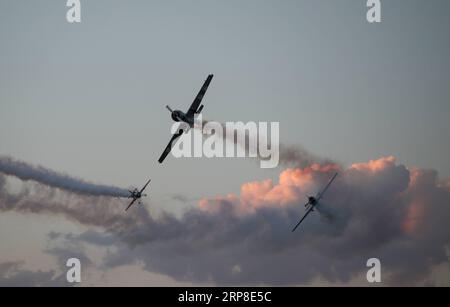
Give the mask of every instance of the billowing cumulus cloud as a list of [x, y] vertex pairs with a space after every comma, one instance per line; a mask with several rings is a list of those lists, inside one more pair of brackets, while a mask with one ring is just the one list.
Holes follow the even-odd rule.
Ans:
[[[9, 192], [5, 180], [0, 177], [0, 210], [62, 215], [89, 227], [89, 232], [70, 239], [102, 246], [114, 246], [116, 252], [107, 254], [103, 265], [108, 268], [142, 262], [146, 270], [171, 276], [178, 280], [223, 284], [272, 284], [277, 285], [306, 284], [319, 279], [329, 282], [345, 283], [356, 279], [364, 284], [367, 258], [375, 257], [381, 259], [384, 283], [394, 285], [429, 283], [430, 272], [439, 265], [448, 264], [447, 250], [450, 243], [450, 234], [447, 223], [450, 218], [450, 189], [447, 182], [439, 180], [437, 171], [408, 168], [400, 164], [391, 156], [363, 163], [354, 164], [346, 168], [330, 162], [282, 170], [278, 181], [265, 180], [242, 184], [241, 193], [202, 199], [197, 208], [190, 209], [180, 219], [164, 212], [157, 218], [151, 216], [142, 206], [124, 215], [122, 206], [108, 199], [86, 198], [63, 196], [40, 186], [25, 189], [17, 194]], [[326, 214], [312, 213], [295, 233], [291, 233], [292, 227], [303, 214], [307, 195], [315, 194], [337, 170], [340, 174], [325, 196], [321, 208]]]
[[306, 203], [308, 195], [316, 194], [314, 190], [318, 190], [317, 182], [321, 182], [326, 179], [326, 175], [340, 170], [340, 166], [336, 164], [329, 164], [323, 165], [317, 164], [313, 164], [303, 169], [287, 169], [282, 172], [279, 177], [279, 182], [275, 184], [272, 180], [257, 181], [242, 184], [241, 192], [239, 197], [235, 195], [228, 195], [224, 197], [217, 197], [213, 199], [202, 199], [199, 203], [200, 208], [207, 211], [217, 212], [223, 204], [228, 206], [229, 201], [233, 203], [232, 209], [237, 213], [243, 214], [248, 213], [254, 213], [258, 208], [269, 207], [286, 207], [304, 200]]

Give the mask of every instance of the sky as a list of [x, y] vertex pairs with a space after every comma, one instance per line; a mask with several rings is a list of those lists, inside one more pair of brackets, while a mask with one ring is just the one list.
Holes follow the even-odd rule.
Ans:
[[[272, 205], [289, 203], [285, 198], [275, 197], [265, 188], [254, 194], [245, 189], [246, 183], [272, 181], [276, 196], [291, 179], [302, 193], [306, 188], [300, 182], [316, 188], [326, 180], [323, 169], [312, 169], [313, 177], [306, 171], [292, 175], [283, 164], [275, 169], [260, 169], [258, 163], [244, 159], [175, 159], [169, 156], [162, 166], [156, 161], [170, 138], [171, 119], [165, 105], [184, 110], [189, 106], [207, 75], [213, 72], [214, 78], [204, 99], [204, 118], [219, 121], [276, 121], [280, 123], [280, 139], [283, 144], [300, 146], [317, 156], [334, 161], [345, 174], [339, 192], [354, 187], [354, 176], [373, 176], [366, 168], [386, 171], [378, 175], [393, 187], [369, 180], [365, 181], [393, 194], [386, 205], [401, 192], [418, 201], [414, 179], [436, 172], [439, 183], [424, 180], [427, 191], [441, 190], [450, 176], [450, 143], [448, 139], [450, 107], [450, 37], [450, 4], [444, 0], [427, 1], [382, 0], [382, 23], [369, 24], [366, 19], [366, 1], [343, 0], [229, 1], [127, 1], [111, 0], [81, 1], [81, 24], [71, 24], [66, 21], [66, 1], [47, 1], [1, 0], [0, 9], [0, 154], [96, 183], [121, 187], [140, 186], [152, 177], [145, 209], [141, 208], [131, 215], [140, 226], [132, 231], [146, 231], [150, 222], [163, 234], [167, 212], [180, 229], [193, 230], [192, 244], [215, 245], [198, 234], [203, 229], [188, 228], [184, 223], [194, 220], [199, 225], [214, 227], [215, 218], [203, 216], [211, 204], [227, 202], [255, 207], [256, 213], [238, 210], [239, 220], [229, 217], [229, 222], [242, 232], [229, 234], [231, 238], [254, 231], [251, 227], [268, 202]], [[172, 242], [158, 249], [144, 245], [141, 250], [128, 248], [131, 241], [122, 228], [111, 231], [110, 224], [87, 223], [79, 216], [32, 213], [11, 209], [0, 212], [0, 272], [15, 272], [19, 281], [22, 274], [40, 274], [39, 281], [61, 271], [65, 254], [84, 252], [90, 263], [86, 285], [296, 284], [361, 284], [361, 278], [344, 274], [332, 275], [324, 269], [320, 274], [305, 273], [303, 279], [279, 278], [273, 275], [252, 279], [245, 275], [245, 265], [229, 264], [244, 273], [236, 277], [217, 272], [201, 272], [200, 266], [181, 259], [179, 271], [170, 271], [161, 256], [180, 247]], [[227, 256], [245, 258], [244, 248], [222, 246], [225, 252], [219, 256], [191, 254], [195, 258], [226, 263]], [[8, 183], [17, 189], [31, 188], [26, 197], [48, 195], [49, 190], [8, 176]], [[275, 260], [289, 262], [293, 254], [262, 254], [262, 264], [269, 265]], [[393, 272], [397, 266], [394, 255], [403, 251], [386, 248], [383, 252]], [[368, 198], [356, 198], [366, 205], [380, 199], [365, 186], [360, 189]], [[439, 278], [450, 279], [437, 268], [448, 263], [436, 246], [436, 265]], [[323, 229], [318, 218], [309, 231], [337, 235], [327, 226]], [[408, 216], [417, 206], [405, 205], [398, 217]], [[138, 272], [133, 280], [117, 280], [124, 272]], [[211, 235], [218, 244], [227, 240], [211, 228]], [[244, 198], [257, 196], [260, 192], [270, 198], [260, 202]], [[310, 249], [328, 255], [334, 252], [310, 244]], [[446, 247], [446, 231], [442, 229], [437, 236]], [[447, 191], [442, 191], [439, 204], [447, 205]], [[347, 212], [360, 212], [351, 199]], [[408, 279], [403, 275], [392, 279], [394, 285]], [[423, 277], [411, 274], [412, 283], [422, 282]], [[277, 229], [275, 235], [261, 236], [266, 239], [282, 238]], [[303, 233], [298, 240], [282, 242], [300, 246]], [[345, 197], [336, 192], [337, 202], [345, 203]], [[347, 263], [338, 262], [353, 272], [358, 271]], [[281, 217], [269, 225], [283, 226]], [[249, 243], [249, 247], [265, 251], [264, 247]], [[301, 256], [312, 262], [312, 252]], [[159, 258], [150, 262], [144, 255]], [[389, 238], [399, 231], [394, 226]], [[304, 202], [294, 196], [292, 203]], [[363, 222], [369, 209], [360, 215]], [[120, 217], [120, 223], [128, 222], [128, 218]], [[415, 227], [405, 226], [409, 234]], [[116, 207], [127, 203], [114, 201]], [[378, 238], [383, 245], [390, 240]], [[368, 163], [362, 168], [355, 163]]]

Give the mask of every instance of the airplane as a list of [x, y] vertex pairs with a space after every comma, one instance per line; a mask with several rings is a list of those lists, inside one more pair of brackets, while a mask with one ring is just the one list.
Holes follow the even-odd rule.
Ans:
[[335, 173], [328, 183], [315, 197], [311, 196], [307, 196], [308, 200], [309, 201], [305, 204], [306, 210], [306, 212], [299, 222], [296, 225], [293, 229], [292, 232], [296, 232], [295, 231], [298, 227], [309, 214], [314, 211], [314, 209], [322, 198], [324, 194], [335, 179], [338, 175], [338, 173]]
[[166, 108], [171, 112], [171, 118], [176, 122], [182, 122], [187, 124], [189, 128], [188, 127], [184, 132], [183, 129], [179, 129], [178, 133], [174, 134], [171, 139], [158, 161], [159, 163], [163, 163], [163, 162], [172, 149], [172, 145], [180, 136], [190, 128], [194, 127], [195, 119], [196, 114], [200, 114], [203, 109], [204, 105], [200, 105], [204, 96], [213, 77], [211, 73], [205, 81], [199, 92], [195, 98], [188, 111], [185, 113], [179, 110], [172, 110], [167, 104]]
[[[150, 178], [147, 183], [145, 185], [141, 190], [139, 190], [136, 188], [133, 190], [129, 190], [130, 194], [128, 197], [133, 199], [126, 209], [124, 210], [126, 211], [138, 200], [142, 198], [147, 196], [146, 194], [142, 194], [150, 182], [151, 180]], [[141, 204], [140, 200], [138, 203]]]

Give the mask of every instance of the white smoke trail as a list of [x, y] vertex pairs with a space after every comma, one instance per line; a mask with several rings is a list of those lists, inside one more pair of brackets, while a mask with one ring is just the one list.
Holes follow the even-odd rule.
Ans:
[[49, 186], [72, 192], [78, 194], [92, 196], [128, 197], [129, 193], [128, 190], [112, 186], [100, 185], [91, 183], [59, 173], [41, 166], [34, 166], [20, 161], [16, 161], [9, 157], [0, 157], [0, 173], [7, 175], [14, 176], [24, 181], [34, 181]]

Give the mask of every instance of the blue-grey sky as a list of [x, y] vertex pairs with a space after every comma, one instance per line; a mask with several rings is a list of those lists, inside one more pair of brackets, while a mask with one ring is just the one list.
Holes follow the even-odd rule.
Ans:
[[[175, 159], [169, 156], [164, 165], [158, 165], [157, 159], [169, 140], [171, 121], [165, 105], [186, 110], [209, 72], [215, 75], [204, 101], [206, 118], [221, 121], [280, 121], [280, 142], [301, 145], [313, 153], [348, 164], [393, 155], [404, 165], [436, 169], [443, 178], [450, 177], [450, 143], [447, 135], [450, 130], [450, 36], [450, 3], [444, 0], [426, 1], [382, 1], [382, 23], [370, 25], [366, 20], [366, 0], [275, 1], [261, 0], [237, 1], [140, 1], [108, 0], [82, 1], [82, 23], [70, 25], [66, 20], [66, 1], [42, 1], [0, 0], [0, 154], [44, 166], [95, 182], [120, 186], [140, 185], [152, 177], [149, 205], [180, 213], [186, 204], [170, 200], [174, 192], [194, 200], [201, 197], [238, 193], [242, 182], [278, 177], [279, 170], [261, 170], [257, 164], [240, 159]], [[11, 249], [8, 256], [21, 255], [30, 247], [17, 248], [4, 233], [14, 231], [18, 242], [28, 242], [28, 236], [39, 236], [36, 242], [45, 242], [45, 234], [52, 229], [42, 217], [20, 235], [18, 225], [28, 218], [17, 215], [0, 216], [0, 250]], [[56, 229], [79, 227], [68, 222], [57, 222]]]

